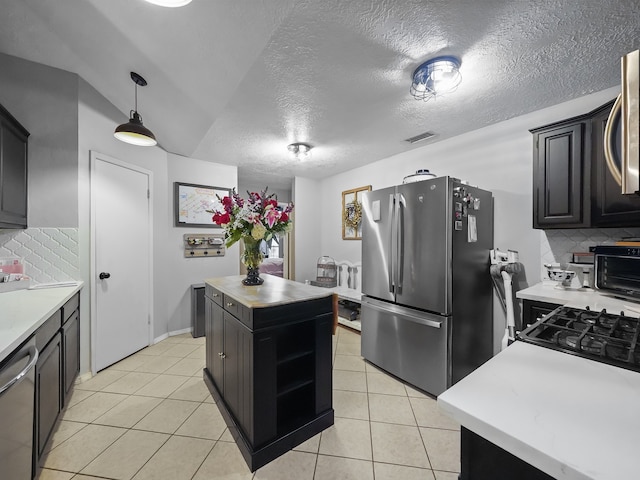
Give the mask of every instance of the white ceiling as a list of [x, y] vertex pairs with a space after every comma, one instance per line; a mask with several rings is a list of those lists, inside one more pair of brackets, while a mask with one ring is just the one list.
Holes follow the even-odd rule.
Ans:
[[[286, 189], [294, 175], [321, 179], [425, 144], [410, 145], [403, 140], [429, 130], [437, 134], [433, 142], [619, 84], [619, 57], [640, 47], [640, 2], [636, 0], [422, 0], [195, 0], [185, 8], [163, 8], [138, 0], [0, 0], [0, 51], [79, 74], [126, 115], [133, 108], [134, 86], [128, 74], [133, 70], [144, 76], [150, 85], [138, 89], [138, 110], [165, 150], [176, 154], [239, 166], [240, 179]], [[443, 53], [461, 57], [463, 82], [454, 94], [424, 103], [409, 96], [411, 72], [423, 61]], [[285, 147], [295, 141], [313, 144], [312, 157], [302, 163], [290, 158]]]

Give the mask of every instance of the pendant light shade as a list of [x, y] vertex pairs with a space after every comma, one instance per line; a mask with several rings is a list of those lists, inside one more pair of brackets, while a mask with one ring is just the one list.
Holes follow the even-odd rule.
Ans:
[[148, 129], [144, 127], [141, 116], [137, 111], [137, 86], [147, 86], [146, 80], [135, 72], [131, 72], [131, 78], [135, 84], [135, 109], [130, 111], [130, 118], [128, 122], [120, 125], [115, 129], [114, 136], [123, 142], [139, 146], [154, 146], [158, 144], [154, 134]]

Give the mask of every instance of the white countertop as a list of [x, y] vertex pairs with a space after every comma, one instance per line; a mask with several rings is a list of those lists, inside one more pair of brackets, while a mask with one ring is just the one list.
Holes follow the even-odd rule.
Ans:
[[640, 416], [637, 412], [640, 401], [640, 373], [518, 341], [507, 348], [438, 397], [438, 406], [465, 427], [548, 474], [559, 480], [620, 480], [640, 477], [637, 458], [640, 441]]
[[77, 282], [76, 286], [37, 289], [31, 290], [25, 289], [0, 294], [0, 361], [4, 360], [9, 354], [33, 333], [57, 310], [78, 291], [82, 288], [83, 282]]
[[245, 276], [241, 275], [206, 279], [205, 282], [250, 308], [260, 308], [293, 303], [325, 297], [334, 295], [330, 289], [308, 285], [267, 274], [260, 275], [264, 280], [264, 284], [257, 286], [246, 286], [241, 283]]
[[573, 288], [561, 289], [555, 288], [555, 283], [542, 282], [517, 292], [516, 297], [522, 299], [552, 303], [583, 309], [587, 306], [593, 310], [602, 310], [603, 308], [612, 313], [618, 313], [624, 309], [626, 315], [637, 317], [640, 310], [640, 304], [627, 300], [620, 299], [603, 293], [597, 290], [580, 288], [579, 289]]

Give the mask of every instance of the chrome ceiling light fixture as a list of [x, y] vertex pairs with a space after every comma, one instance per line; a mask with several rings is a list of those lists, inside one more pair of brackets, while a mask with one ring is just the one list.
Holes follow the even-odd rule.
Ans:
[[139, 146], [153, 146], [157, 145], [157, 141], [153, 133], [143, 125], [141, 117], [137, 110], [137, 86], [147, 86], [146, 80], [141, 76], [134, 72], [130, 72], [131, 78], [135, 84], [135, 109], [130, 111], [130, 118], [128, 122], [117, 127], [114, 133], [115, 138], [127, 143]]
[[296, 143], [288, 144], [287, 148], [294, 158], [301, 160], [307, 159], [310, 155], [311, 145], [305, 143], [301, 143]]
[[435, 97], [450, 93], [456, 90], [462, 79], [459, 69], [461, 64], [458, 58], [451, 56], [441, 56], [426, 61], [415, 70], [412, 77], [413, 81], [409, 92], [418, 100], [427, 101]]
[[160, 6], [167, 7], [181, 7], [191, 3], [192, 0], [144, 0], [149, 3]]

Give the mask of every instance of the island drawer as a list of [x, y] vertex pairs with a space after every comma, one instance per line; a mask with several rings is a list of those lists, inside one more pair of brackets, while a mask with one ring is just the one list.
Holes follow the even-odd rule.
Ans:
[[225, 294], [224, 293], [223, 298], [224, 303], [223, 307], [225, 310], [233, 315], [243, 323], [248, 326], [252, 328], [251, 321], [251, 310], [247, 307], [230, 296]]
[[209, 298], [215, 303], [221, 306], [223, 306], [223, 294], [212, 286], [208, 284], [205, 284], [205, 296]]

